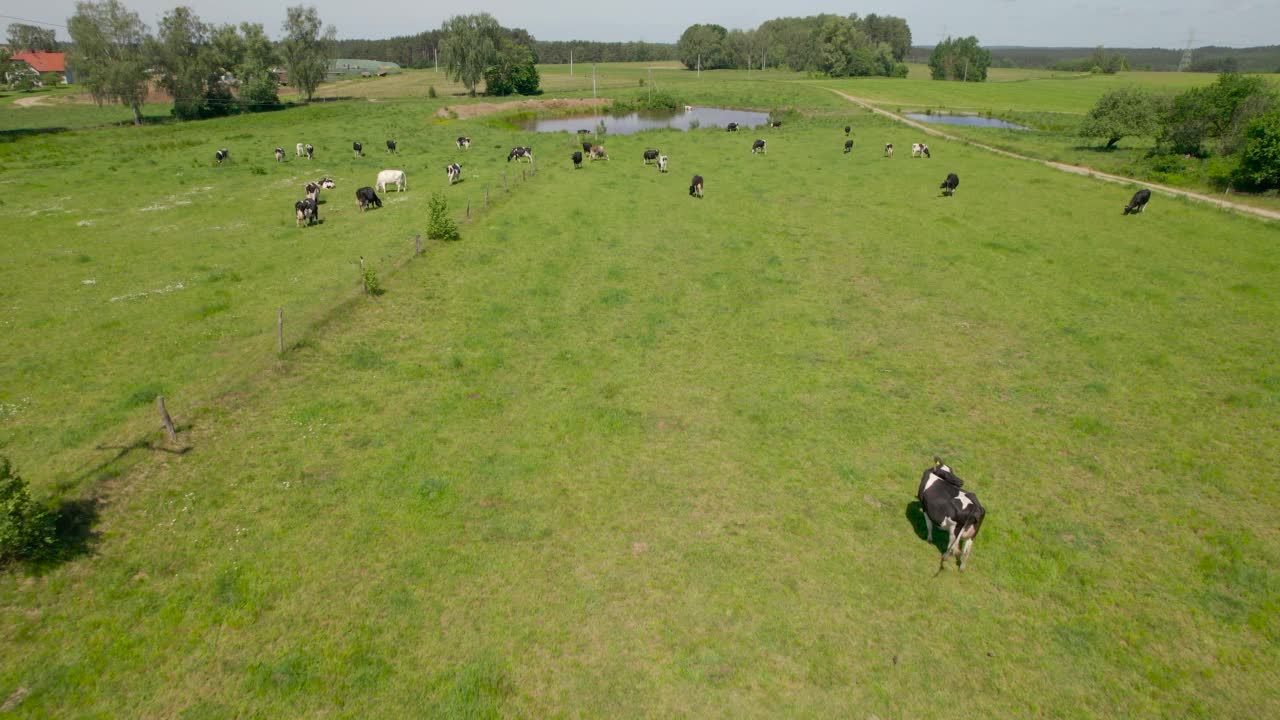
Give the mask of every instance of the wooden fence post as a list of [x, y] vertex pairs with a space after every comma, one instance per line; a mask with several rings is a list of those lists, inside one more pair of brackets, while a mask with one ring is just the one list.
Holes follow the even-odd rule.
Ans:
[[368, 287], [365, 281], [364, 266], [364, 260], [363, 256], [359, 256], [360, 278], [360, 282], [363, 292], [368, 293]]
[[422, 253], [422, 244], [421, 235], [417, 234], [414, 239], [415, 247], [415, 256], [420, 256]]
[[157, 409], [161, 419], [163, 427], [170, 442], [176, 442], [176, 428], [173, 421], [166, 408], [163, 396], [158, 395], [156, 399]]
[[283, 317], [283, 308], [281, 307], [278, 311], [277, 336], [278, 354], [283, 354], [284, 350], [284, 345], [283, 328], [284, 324]]
[[466, 219], [469, 220], [471, 216], [470, 199], [468, 195], [466, 210]]

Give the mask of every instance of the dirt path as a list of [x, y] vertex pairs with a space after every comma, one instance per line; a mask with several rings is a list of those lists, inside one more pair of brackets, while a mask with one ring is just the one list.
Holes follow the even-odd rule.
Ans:
[[38, 96], [26, 97], [17, 99], [12, 103], [16, 107], [34, 107], [44, 105], [46, 105], [50, 97], [46, 95], [36, 95]]
[[1091, 168], [1030, 157], [946, 133], [878, 107], [870, 102], [831, 88], [825, 88], [849, 101], [883, 116], [912, 127], [932, 136], [966, 144], [1006, 157], [1038, 163], [1065, 172], [1123, 184], [1137, 184], [1165, 194], [1184, 197], [1223, 208], [1271, 220], [1280, 220], [1280, 212], [1232, 202], [1207, 195], [1098, 171]]

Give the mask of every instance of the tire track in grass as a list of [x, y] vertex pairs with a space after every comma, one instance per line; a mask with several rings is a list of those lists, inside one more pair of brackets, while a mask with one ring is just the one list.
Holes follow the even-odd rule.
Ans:
[[912, 127], [932, 136], [966, 144], [993, 153], [1015, 159], [1033, 162], [1069, 173], [1121, 184], [1136, 184], [1167, 195], [1178, 196], [1214, 205], [1220, 208], [1240, 212], [1273, 221], [1280, 221], [1280, 212], [1236, 203], [1195, 192], [1179, 189], [1095, 170], [1087, 167], [1035, 158], [949, 134], [881, 108], [864, 99], [855, 97], [833, 88], [824, 88], [851, 102], [880, 115]]

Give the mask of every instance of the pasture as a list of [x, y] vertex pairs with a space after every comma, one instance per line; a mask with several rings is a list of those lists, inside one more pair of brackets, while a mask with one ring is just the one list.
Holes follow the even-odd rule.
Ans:
[[[1276, 715], [1280, 628], [1280, 494], [1272, 469], [1280, 412], [1277, 226], [1158, 195], [1141, 217], [1120, 216], [1132, 191], [931, 139], [932, 160], [907, 157], [918, 133], [855, 108], [819, 86], [712, 74], [671, 83], [689, 103], [802, 108], [778, 130], [659, 132], [604, 139], [612, 160], [570, 166], [577, 137], [517, 132], [499, 116], [456, 121], [435, 114], [458, 99], [343, 102], [206, 122], [23, 136], [0, 146], [1, 272], [0, 447], [40, 494], [77, 502], [91, 521], [85, 552], [53, 566], [0, 573], [0, 696], [18, 717], [881, 717], [920, 717], [960, 697], [975, 717], [1266, 717]], [[989, 509], [966, 572], [938, 567], [913, 498], [921, 471], [937, 453], [947, 459]], [[411, 257], [432, 190], [446, 195], [463, 238]], [[388, 166], [408, 172], [408, 192], [361, 216], [352, 193]], [[291, 203], [321, 174], [335, 178], [316, 227], [294, 228]], [[182, 430], [177, 445], [164, 443], [149, 403], [162, 391]], [[387, 294], [364, 298], [356, 287], [359, 256], [379, 270]], [[538, 174], [525, 181], [505, 154], [514, 144], [534, 147]], [[668, 176], [640, 162], [647, 146], [672, 157]], [[275, 355], [276, 308], [286, 308], [287, 353]], [[956, 197], [939, 198], [937, 185], [949, 171], [962, 178]], [[706, 177], [705, 199], [687, 196], [692, 173]], [[297, 141], [316, 144], [314, 163], [292, 156]], [[463, 182], [448, 188], [443, 166], [460, 161]], [[854, 125], [855, 151], [842, 154], [844, 124]], [[232, 163], [212, 166], [218, 147], [231, 149]], [[401, 156], [385, 158], [385, 138], [399, 140]], [[754, 137], [768, 139], [768, 155], [750, 154]]]

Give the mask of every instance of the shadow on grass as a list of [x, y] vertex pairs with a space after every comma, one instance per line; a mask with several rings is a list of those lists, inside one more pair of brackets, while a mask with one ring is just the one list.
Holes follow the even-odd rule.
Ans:
[[5, 130], [0, 130], [0, 143], [7, 143], [30, 137], [47, 134], [56, 134], [70, 131], [73, 128], [65, 127], [46, 127], [42, 128], [21, 128]]
[[[923, 541], [927, 541], [927, 528], [921, 504], [918, 500], [913, 500], [906, 505], [904, 515], [913, 528], [917, 537]], [[940, 554], [946, 551], [947, 547], [948, 533], [935, 527], [932, 544], [937, 548]]]

